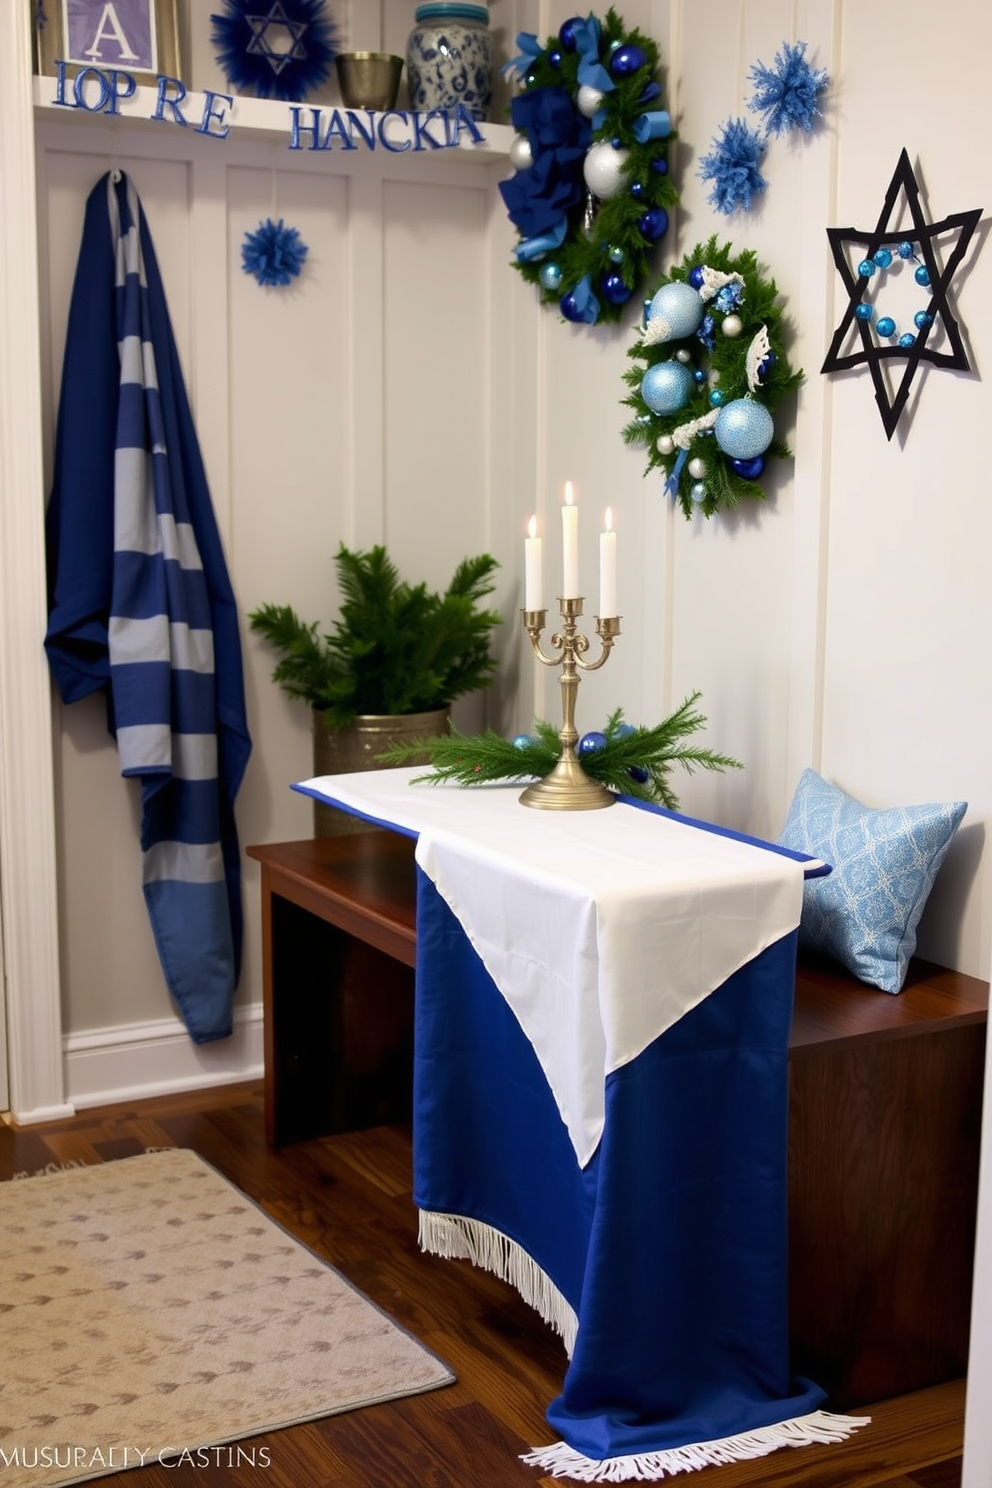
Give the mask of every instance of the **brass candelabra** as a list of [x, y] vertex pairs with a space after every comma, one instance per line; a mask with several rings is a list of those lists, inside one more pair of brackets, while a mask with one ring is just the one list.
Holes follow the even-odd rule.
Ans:
[[548, 657], [541, 648], [541, 637], [547, 622], [547, 609], [522, 610], [523, 620], [535, 655], [542, 664], [561, 668], [560, 682], [563, 721], [559, 736], [561, 751], [559, 761], [548, 775], [528, 786], [518, 799], [526, 806], [546, 810], [590, 810], [614, 805], [615, 794], [588, 776], [583, 770], [575, 749], [579, 737], [574, 721], [580, 671], [595, 671], [604, 665], [620, 632], [620, 617], [595, 617], [596, 633], [601, 642], [601, 654], [594, 662], [585, 659], [590, 644], [589, 639], [578, 631], [577, 622], [582, 613], [583, 598], [558, 599], [562, 626], [550, 636], [550, 644], [559, 654]]

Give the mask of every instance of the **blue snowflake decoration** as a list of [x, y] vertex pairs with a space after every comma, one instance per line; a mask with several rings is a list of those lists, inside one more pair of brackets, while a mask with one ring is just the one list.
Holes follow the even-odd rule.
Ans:
[[799, 128], [807, 132], [811, 130], [815, 116], [821, 114], [817, 102], [819, 93], [828, 85], [829, 77], [825, 69], [814, 69], [805, 61], [806, 43], [800, 42], [795, 45], [786, 44], [778, 51], [772, 68], [765, 67], [760, 61], [750, 69], [750, 78], [756, 89], [748, 106], [751, 111], [762, 115], [767, 135], [777, 135]]
[[253, 232], [246, 233], [242, 248], [242, 266], [244, 272], [255, 277], [260, 285], [267, 287], [285, 287], [300, 273], [309, 250], [296, 229], [285, 227], [282, 218], [276, 224], [270, 217]]
[[750, 210], [753, 197], [766, 189], [767, 183], [758, 169], [765, 147], [763, 139], [742, 119], [726, 121], [719, 136], [714, 140], [711, 152], [701, 158], [698, 173], [701, 178], [712, 182], [712, 189], [708, 199], [717, 210], [728, 215], [739, 209]]
[[336, 29], [327, 14], [323, 0], [224, 0], [225, 13], [211, 15], [211, 40], [229, 85], [237, 93], [254, 92], [257, 97], [299, 102], [329, 78], [337, 46]]

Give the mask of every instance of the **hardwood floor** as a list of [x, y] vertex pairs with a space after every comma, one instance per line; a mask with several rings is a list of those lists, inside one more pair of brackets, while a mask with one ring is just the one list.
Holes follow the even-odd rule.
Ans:
[[[519, 1453], [551, 1439], [543, 1411], [560, 1387], [566, 1362], [558, 1340], [510, 1288], [463, 1262], [444, 1261], [419, 1252], [411, 1193], [411, 1148], [408, 1128], [383, 1127], [271, 1151], [264, 1142], [261, 1083], [102, 1108], [66, 1121], [17, 1129], [0, 1122], [0, 1180], [62, 1164], [110, 1161], [163, 1145], [193, 1148], [450, 1364], [458, 1382], [440, 1391], [325, 1419], [243, 1442], [240, 1465], [237, 1447], [218, 1449], [212, 1466], [147, 1467], [126, 1473], [128, 1488], [203, 1488], [213, 1483], [245, 1488], [552, 1488], [557, 1482], [520, 1463]], [[700, 1488], [737, 1488], [760, 1483], [771, 1488], [960, 1488], [965, 1382], [958, 1381], [871, 1408], [872, 1424], [841, 1445], [782, 1451], [753, 1463], [704, 1470], [683, 1480]]]

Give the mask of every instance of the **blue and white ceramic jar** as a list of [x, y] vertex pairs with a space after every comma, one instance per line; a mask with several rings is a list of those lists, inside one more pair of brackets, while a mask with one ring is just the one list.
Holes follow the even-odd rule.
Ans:
[[488, 5], [455, 3], [426, 3], [418, 6], [415, 12], [415, 26], [408, 39], [406, 59], [410, 107], [423, 113], [435, 109], [453, 109], [460, 102], [476, 120], [486, 120], [491, 103], [494, 59], [494, 40], [489, 28]]

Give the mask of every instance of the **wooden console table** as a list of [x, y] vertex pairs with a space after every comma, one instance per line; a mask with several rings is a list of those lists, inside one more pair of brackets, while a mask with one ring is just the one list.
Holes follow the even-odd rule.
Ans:
[[[826, 964], [799, 967], [790, 1050], [790, 1307], [793, 1367], [826, 1388], [832, 1407], [845, 1410], [963, 1376], [967, 1365], [988, 983], [917, 961], [900, 996], [876, 992]], [[414, 840], [388, 831], [247, 848], [262, 868], [266, 1138], [276, 1146], [361, 1127], [410, 1119], [413, 977], [416, 944]]]

